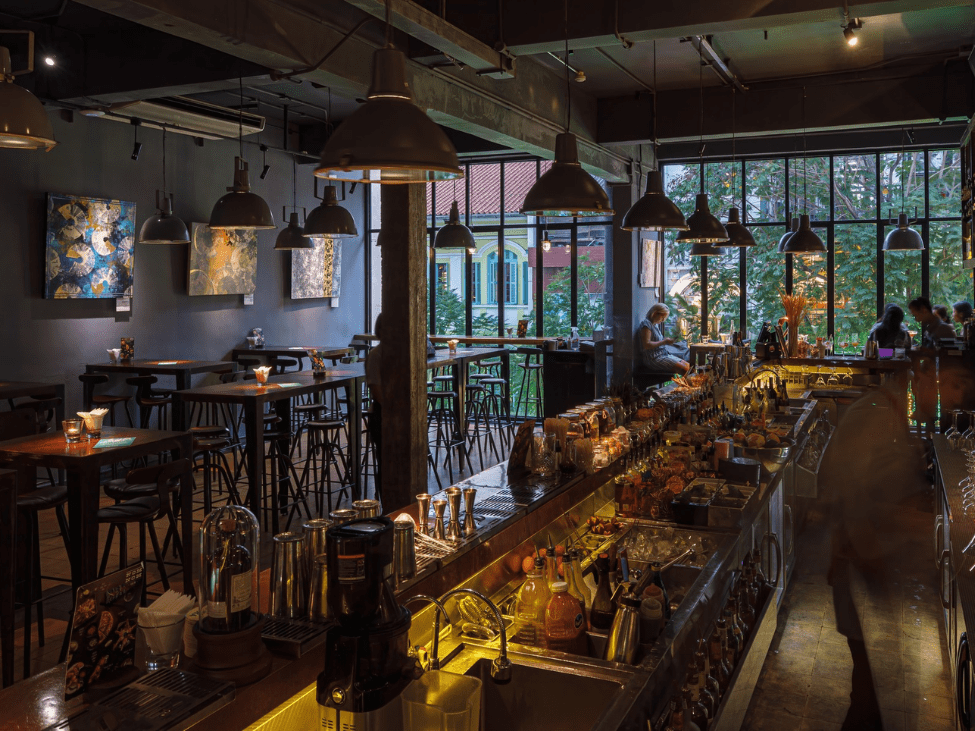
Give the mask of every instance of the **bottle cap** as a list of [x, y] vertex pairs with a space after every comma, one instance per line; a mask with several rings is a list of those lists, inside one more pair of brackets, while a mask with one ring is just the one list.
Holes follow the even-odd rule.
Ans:
[[562, 581], [552, 582], [551, 587], [550, 587], [553, 593], [559, 593], [568, 591], [568, 584]]

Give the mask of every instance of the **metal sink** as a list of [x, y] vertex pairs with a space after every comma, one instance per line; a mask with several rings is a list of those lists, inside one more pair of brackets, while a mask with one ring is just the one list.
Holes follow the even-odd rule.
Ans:
[[576, 674], [569, 668], [561, 671], [534, 665], [514, 664], [511, 682], [504, 684], [496, 684], [490, 676], [491, 658], [481, 658], [474, 662], [464, 674], [483, 681], [480, 731], [534, 731], [551, 728], [562, 731], [589, 730], [624, 686], [623, 679], [615, 680]]

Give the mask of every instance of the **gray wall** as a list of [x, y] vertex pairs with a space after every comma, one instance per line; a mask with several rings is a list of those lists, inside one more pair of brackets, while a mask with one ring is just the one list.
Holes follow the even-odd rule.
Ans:
[[[135, 337], [136, 358], [228, 359], [232, 348], [244, 345], [248, 329], [262, 326], [269, 344], [347, 345], [352, 335], [365, 329], [365, 245], [362, 238], [343, 242], [340, 307], [328, 307], [328, 300], [291, 300], [290, 295], [290, 253], [273, 251], [277, 231], [258, 231], [258, 282], [253, 305], [244, 307], [241, 296], [187, 296], [187, 246], [136, 245], [132, 312], [115, 314], [115, 300], [43, 300], [43, 276], [46, 192], [126, 199], [137, 203], [137, 230], [155, 210], [155, 190], [161, 187], [161, 131], [140, 129], [143, 148], [139, 162], [130, 160], [134, 133], [128, 125], [76, 115], [73, 124], [52, 117], [59, 145], [48, 153], [0, 149], [0, 305], [2, 342], [0, 380], [62, 381], [67, 387], [67, 412], [81, 409], [81, 391], [77, 377], [86, 363], [107, 361], [106, 348], [118, 348], [121, 336]], [[207, 141], [201, 149], [188, 136], [167, 135], [168, 187], [175, 192], [175, 213], [186, 222], [207, 222], [213, 205], [233, 181], [233, 159], [239, 147], [235, 141]], [[251, 166], [252, 189], [266, 199], [280, 227], [282, 207], [292, 200], [292, 169], [290, 156], [269, 151], [270, 175], [262, 182], [258, 177], [262, 164], [256, 145], [247, 144], [244, 152]], [[314, 208], [312, 166], [298, 168], [298, 206]], [[362, 185], [344, 204], [353, 212], [360, 233], [365, 229]]]

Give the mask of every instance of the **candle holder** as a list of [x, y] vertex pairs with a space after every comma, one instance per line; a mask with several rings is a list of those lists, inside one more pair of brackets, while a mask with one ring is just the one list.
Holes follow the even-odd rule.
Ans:
[[68, 444], [81, 442], [83, 434], [84, 422], [82, 419], [65, 419], [62, 423], [65, 440]]
[[271, 368], [270, 366], [262, 366], [254, 369], [255, 376], [258, 383], [262, 385], [267, 384], [268, 378], [270, 374]]
[[449, 351], [450, 355], [455, 355], [457, 350], [457, 346], [460, 341], [456, 339], [452, 339], [447, 341]]

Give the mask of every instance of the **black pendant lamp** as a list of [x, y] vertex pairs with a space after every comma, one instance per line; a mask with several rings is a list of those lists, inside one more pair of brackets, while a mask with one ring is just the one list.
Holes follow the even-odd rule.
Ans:
[[[312, 239], [307, 237], [307, 233], [299, 223], [298, 210], [296, 203], [296, 160], [293, 155], [293, 206], [287, 226], [279, 232], [273, 249], [278, 251], [304, 249], [314, 249], [314, 243]], [[284, 206], [283, 211], [283, 217], [286, 210]]]
[[[756, 245], [755, 239], [749, 230], [741, 223], [739, 210], [736, 205], [729, 208], [728, 220], [724, 225], [729, 237], [728, 241], [717, 244], [717, 246], [726, 247], [748, 248]], [[732, 158], [732, 188], [737, 197], [737, 180], [736, 175], [738, 168], [736, 161], [736, 146], [735, 111], [736, 89], [732, 86], [732, 125], [733, 129], [732, 140], [733, 153]]]
[[791, 221], [791, 225], [786, 233], [780, 238], [777, 249], [777, 253], [785, 253], [785, 246], [788, 241], [799, 229], [799, 217], [793, 217]]
[[455, 199], [452, 203], [447, 222], [438, 229], [434, 242], [434, 249], [452, 249], [463, 248], [473, 252], [476, 248], [475, 241], [472, 233], [468, 227], [461, 223], [459, 213], [458, 203]]
[[[811, 227], [808, 213], [800, 214], [798, 230], [783, 243], [781, 249], [782, 253], [799, 255], [825, 253], [827, 249], [824, 243]], [[807, 182], [807, 158], [805, 124], [805, 88], [803, 88], [802, 114], [803, 126], [803, 208], [808, 211]]]
[[904, 167], [906, 159], [904, 141], [905, 133], [902, 129], [902, 149], [900, 182], [902, 203], [896, 226], [885, 238], [883, 246], [883, 251], [916, 251], [925, 249], [923, 238], [915, 229], [911, 228], [907, 213], [905, 212], [906, 182], [904, 178]]
[[539, 178], [528, 192], [520, 209], [521, 214], [539, 216], [569, 216], [586, 217], [610, 215], [614, 213], [607, 194], [594, 177], [581, 168], [578, 155], [578, 144], [576, 136], [570, 132], [571, 120], [571, 86], [568, 63], [568, 0], [566, 0], [564, 13], [565, 35], [566, 112], [567, 116], [565, 131], [556, 136], [554, 164]]
[[357, 181], [365, 183], [418, 183], [463, 178], [464, 172], [460, 166], [456, 151], [446, 134], [414, 102], [407, 82], [405, 54], [391, 46], [390, 6], [386, 2], [386, 45], [373, 54], [372, 80], [366, 102], [343, 122], [329, 138], [322, 151], [316, 176], [332, 180]]
[[190, 242], [190, 238], [185, 222], [172, 214], [172, 194], [167, 191], [166, 180], [166, 141], [167, 131], [164, 126], [163, 131], [162, 158], [163, 176], [163, 190], [156, 190], [156, 204], [158, 211], [144, 222], [140, 230], [139, 241], [145, 244], [184, 244]]
[[[688, 225], [680, 209], [664, 193], [662, 174], [658, 168], [648, 172], [645, 193], [625, 214], [620, 229], [628, 231], [642, 230], [653, 231], [676, 230], [680, 231], [687, 230]], [[653, 75], [653, 119], [651, 137], [656, 165], [658, 143], [656, 129], [657, 114], [656, 109], [657, 70], [656, 55], [656, 41], [653, 45], [654, 70]]]
[[[30, 91], [13, 83], [15, 75], [33, 72], [33, 53], [29, 54], [28, 66], [26, 70], [13, 72], [9, 51], [6, 47], [0, 47], [0, 148], [32, 149], [43, 149], [48, 152], [57, 144], [50, 121], [42, 103]], [[30, 48], [33, 49], [33, 32], [28, 32]]]
[[304, 229], [304, 237], [327, 237], [335, 239], [350, 239], [358, 236], [357, 229], [352, 214], [338, 203], [336, 187], [328, 184], [323, 190], [322, 203], [312, 210], [306, 219]]
[[239, 144], [240, 154], [235, 159], [234, 183], [232, 187], [226, 188], [228, 192], [215, 203], [210, 218], [210, 229], [230, 229], [263, 230], [275, 228], [274, 220], [267, 203], [262, 197], [250, 191], [248, 165], [243, 158], [242, 122], [243, 104], [242, 79], [239, 80], [241, 104], [239, 127]]

